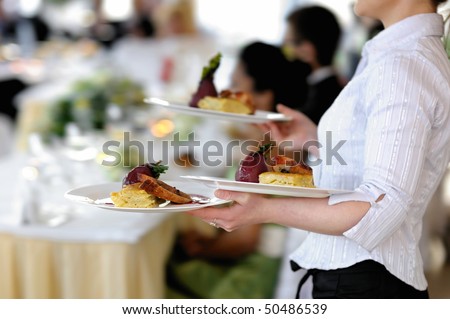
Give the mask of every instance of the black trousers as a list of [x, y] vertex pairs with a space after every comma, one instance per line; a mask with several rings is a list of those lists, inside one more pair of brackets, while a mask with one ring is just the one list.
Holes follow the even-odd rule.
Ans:
[[315, 269], [309, 270], [306, 276], [300, 281], [297, 297], [298, 298], [301, 287], [306, 280], [307, 276], [312, 276], [313, 280], [313, 290], [312, 295], [314, 299], [429, 299], [428, 290], [420, 291], [402, 281], [393, 275], [381, 264], [371, 260], [367, 260], [346, 268], [334, 270], [319, 270]]

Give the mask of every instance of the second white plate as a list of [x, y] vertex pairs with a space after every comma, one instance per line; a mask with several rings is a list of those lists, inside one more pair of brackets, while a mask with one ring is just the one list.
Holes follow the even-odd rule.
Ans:
[[249, 115], [224, 112], [203, 109], [191, 107], [180, 103], [173, 103], [162, 99], [156, 98], [146, 98], [145, 102], [152, 105], [156, 105], [164, 107], [172, 111], [189, 115], [197, 116], [214, 119], [257, 124], [260, 123], [265, 123], [271, 121], [289, 121], [292, 119], [283, 114], [263, 111], [256, 111], [255, 114]]
[[211, 188], [243, 192], [256, 193], [261, 194], [282, 196], [295, 197], [326, 198], [333, 194], [349, 193], [349, 190], [337, 190], [329, 189], [311, 188], [288, 186], [274, 185], [233, 181], [222, 178], [201, 176], [180, 176], [183, 178], [200, 183]]

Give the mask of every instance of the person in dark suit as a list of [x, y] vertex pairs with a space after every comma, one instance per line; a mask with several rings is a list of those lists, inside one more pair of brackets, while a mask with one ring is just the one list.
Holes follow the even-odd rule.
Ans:
[[22, 81], [18, 79], [9, 79], [7, 80], [0, 81], [0, 98], [2, 102], [0, 109], [0, 114], [4, 114], [8, 117], [15, 123], [17, 115], [17, 110], [14, 101], [15, 96], [28, 87]]
[[308, 93], [306, 101], [300, 110], [311, 119], [314, 123], [318, 124], [322, 116], [331, 105], [342, 89], [343, 86], [336, 73], [333, 67], [333, 61], [339, 42], [341, 34], [341, 28], [334, 14], [327, 9], [319, 6], [310, 6], [300, 8], [290, 13], [287, 18], [288, 26], [285, 39], [286, 44], [291, 47], [296, 57], [300, 60], [310, 65], [312, 72], [307, 78], [308, 86]]
[[[261, 225], [252, 225], [231, 233], [220, 230], [213, 236], [207, 236], [198, 231], [192, 230], [181, 233], [168, 267], [168, 275], [169, 297], [182, 295], [191, 298], [272, 298], [279, 270], [280, 256], [266, 256], [260, 250], [262, 236], [268, 236]], [[299, 61], [289, 61], [279, 47], [261, 42], [253, 42], [244, 46], [239, 52], [237, 62], [232, 73], [231, 90], [251, 93], [256, 110], [276, 112], [276, 107], [279, 103], [295, 106], [301, 106], [306, 102], [307, 90], [306, 76], [310, 73], [310, 68], [306, 63]], [[250, 135], [244, 135], [239, 138], [250, 140], [256, 138]], [[236, 168], [232, 167], [231, 171], [233, 176]], [[197, 278], [200, 272], [203, 278]], [[234, 285], [239, 281], [241, 285]]]
[[[341, 35], [341, 28], [335, 16], [327, 9], [317, 6], [307, 6], [298, 9], [290, 13], [287, 18], [288, 23], [285, 38], [285, 45], [293, 57], [308, 64], [311, 68], [311, 72], [306, 79], [308, 84], [308, 91], [305, 103], [299, 108], [295, 106], [295, 108], [305, 114], [317, 125], [323, 115], [328, 109], [342, 90], [343, 86], [332, 65]], [[289, 256], [285, 255], [281, 264], [275, 296], [279, 298], [286, 298], [293, 295], [297, 288], [297, 283], [305, 274], [306, 270], [299, 270], [295, 273], [291, 270]], [[299, 229], [289, 228], [285, 245], [286, 251], [291, 251], [292, 247], [299, 246], [306, 236], [307, 232]], [[303, 160], [309, 160], [308, 151], [303, 151], [299, 157]], [[310, 298], [311, 296], [306, 293], [301, 298]]]

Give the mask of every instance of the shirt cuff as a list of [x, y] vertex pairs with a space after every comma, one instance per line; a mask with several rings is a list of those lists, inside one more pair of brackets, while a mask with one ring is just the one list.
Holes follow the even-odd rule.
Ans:
[[366, 193], [359, 189], [356, 190], [352, 192], [340, 194], [334, 194], [329, 197], [328, 204], [331, 205], [339, 204], [339, 203], [351, 201], [356, 201], [369, 202], [373, 207], [376, 203], [376, 199], [379, 197], [376, 198], [375, 199], [373, 195], [370, 195]]
[[378, 203], [376, 203], [377, 207], [372, 206], [360, 221], [354, 226], [342, 234], [346, 237], [356, 242], [365, 249], [370, 252], [374, 249], [401, 227], [406, 217], [408, 209], [399, 197], [394, 197], [388, 194]]

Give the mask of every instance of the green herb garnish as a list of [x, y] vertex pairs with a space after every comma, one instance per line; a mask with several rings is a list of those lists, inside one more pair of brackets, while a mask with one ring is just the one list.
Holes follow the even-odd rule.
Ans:
[[156, 162], [158, 163], [147, 163], [146, 165], [150, 170], [153, 178], [158, 179], [160, 175], [160, 174], [164, 174], [168, 169], [168, 166], [160, 164], [162, 162], [160, 161]]
[[214, 57], [210, 59], [209, 64], [210, 65], [206, 66], [203, 68], [201, 80], [205, 80], [203, 79], [210, 77], [211, 79], [214, 75], [214, 74], [219, 67], [220, 66], [221, 58], [222, 57], [221, 53], [217, 53]]
[[257, 153], [264, 154], [273, 146], [272, 143], [269, 143], [265, 144], [261, 146], [259, 146], [259, 148], [257, 152]]

